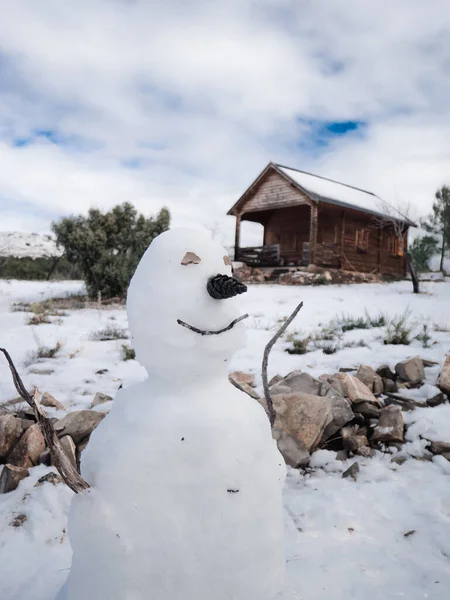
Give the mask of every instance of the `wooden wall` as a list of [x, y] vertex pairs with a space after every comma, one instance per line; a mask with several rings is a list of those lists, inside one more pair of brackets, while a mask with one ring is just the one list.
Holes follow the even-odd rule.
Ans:
[[[315, 257], [315, 264], [319, 265], [363, 272], [375, 272], [396, 277], [403, 277], [406, 272], [405, 256], [394, 256], [391, 251], [391, 244], [388, 239], [396, 236], [392, 225], [381, 228], [371, 215], [352, 210], [346, 210], [331, 205], [319, 204], [318, 234]], [[362, 237], [365, 241], [366, 248], [358, 247], [357, 239]], [[404, 244], [406, 253], [406, 234]]]
[[284, 260], [285, 264], [292, 262], [298, 265], [302, 260], [304, 242], [309, 242], [310, 220], [310, 207], [305, 205], [271, 211], [269, 218], [265, 222], [264, 245], [280, 244], [280, 255]]
[[312, 201], [283, 177], [276, 172], [270, 171], [266, 176], [249, 197], [249, 198], [242, 208], [242, 213], [252, 212], [256, 211], [283, 208], [304, 203], [309, 205]]

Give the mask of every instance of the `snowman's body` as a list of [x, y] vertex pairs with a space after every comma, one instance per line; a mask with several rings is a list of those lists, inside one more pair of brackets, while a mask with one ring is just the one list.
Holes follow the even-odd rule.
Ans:
[[[284, 462], [272, 438], [267, 416], [258, 403], [229, 384], [226, 375], [226, 362], [230, 354], [242, 341], [242, 323], [219, 335], [203, 336], [181, 326], [176, 318], [199, 328], [221, 330], [238, 316], [234, 299], [216, 300], [194, 294], [194, 304], [189, 303], [188, 289], [178, 289], [173, 301], [145, 298], [156, 276], [150, 267], [155, 260], [150, 248], [140, 265], [131, 286], [128, 305], [130, 326], [137, 355], [149, 372], [149, 380], [119, 392], [109, 415], [95, 431], [83, 457], [82, 473], [91, 486], [91, 491], [74, 498], [69, 521], [69, 532], [74, 553], [71, 573], [60, 597], [69, 600], [273, 600], [283, 587], [284, 564], [281, 492], [285, 474]], [[219, 269], [217, 252], [223, 261], [223, 250], [196, 232], [185, 231], [176, 250], [157, 247], [156, 259], [173, 255], [162, 278], [169, 276], [172, 268], [183, 277], [216, 275]], [[138, 318], [139, 308], [147, 306], [149, 321], [159, 309], [158, 320], [154, 324]], [[194, 252], [203, 262], [179, 265], [186, 252]], [[222, 263], [221, 272], [231, 270]], [[175, 230], [160, 237], [174, 236]]]

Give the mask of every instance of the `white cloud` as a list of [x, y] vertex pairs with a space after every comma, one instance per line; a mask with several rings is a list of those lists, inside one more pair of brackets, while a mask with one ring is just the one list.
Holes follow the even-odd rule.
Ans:
[[[172, 210], [175, 224], [220, 222], [231, 241], [233, 220], [224, 216], [228, 208], [270, 159], [371, 189], [391, 201], [407, 196], [422, 214], [430, 207], [435, 189], [449, 178], [450, 120], [447, 104], [450, 91], [450, 5], [439, 0], [400, 0], [393, 2], [285, 0], [224, 0], [218, 4], [199, 0], [134, 1], [98, 0], [72, 2], [16, 0], [3, 10], [0, 26], [0, 66], [5, 72], [0, 89], [0, 212], [3, 222], [47, 229], [45, 223], [59, 214], [85, 210], [93, 204], [104, 208], [127, 199], [149, 214], [164, 204]], [[367, 122], [364, 133], [336, 138], [322, 152], [308, 146], [310, 120], [353, 120]], [[13, 146], [14, 139], [29, 137], [35, 129], [56, 131], [67, 143], [57, 145], [43, 139], [24, 147]], [[126, 168], [127, 161], [136, 161], [138, 168]]]

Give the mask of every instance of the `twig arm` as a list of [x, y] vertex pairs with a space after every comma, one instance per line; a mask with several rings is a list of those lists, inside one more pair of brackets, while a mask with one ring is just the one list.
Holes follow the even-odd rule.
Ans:
[[33, 410], [37, 421], [39, 424], [55, 466], [66, 485], [76, 493], [79, 493], [89, 488], [89, 484], [83, 479], [76, 469], [74, 465], [67, 455], [53, 427], [52, 423], [43, 410], [38, 401], [38, 390], [35, 386], [32, 396], [27, 390], [24, 385], [11, 357], [6, 349], [0, 348], [8, 363], [11, 371], [14, 384], [18, 393], [30, 406]]
[[301, 302], [295, 309], [269, 342], [266, 346], [264, 351], [262, 365], [262, 377], [264, 393], [267, 405], [271, 427], [273, 427], [275, 421], [276, 415], [269, 389], [267, 372], [269, 355], [274, 345], [277, 341], [284, 333], [300, 311], [303, 306], [303, 302]]

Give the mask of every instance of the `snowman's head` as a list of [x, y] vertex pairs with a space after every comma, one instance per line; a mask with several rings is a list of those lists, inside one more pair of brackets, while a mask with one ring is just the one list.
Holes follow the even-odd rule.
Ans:
[[231, 262], [224, 248], [212, 240], [208, 233], [200, 230], [179, 228], [168, 231], [155, 238], [143, 256], [130, 283], [127, 301], [127, 309], [132, 345], [136, 352], [137, 359], [149, 373], [162, 378], [180, 381], [208, 378], [227, 366], [227, 360], [245, 343], [245, 329], [243, 323], [235, 321], [242, 315], [238, 298], [247, 288], [232, 277]]

